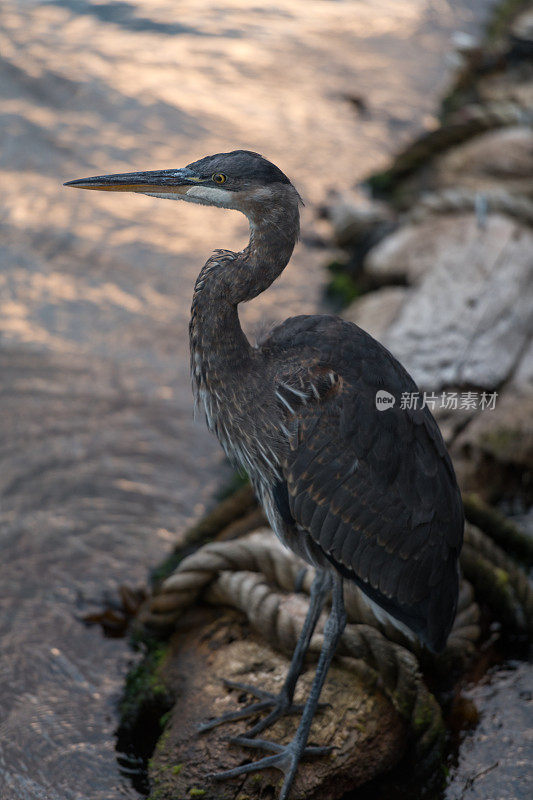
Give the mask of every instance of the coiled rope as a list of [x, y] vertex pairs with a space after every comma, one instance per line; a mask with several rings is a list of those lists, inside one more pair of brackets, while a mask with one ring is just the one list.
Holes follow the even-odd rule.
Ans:
[[[296, 587], [309, 594], [315, 571], [282, 545], [270, 529], [262, 529], [236, 540], [211, 542], [185, 558], [171, 576], [167, 578], [139, 615], [139, 621], [147, 627], [158, 630], [171, 628], [183, 612], [201, 599], [209, 604], [230, 606], [243, 612], [254, 629], [276, 648], [291, 655], [301, 628], [301, 621], [289, 612], [284, 601], [284, 593], [294, 592]], [[439, 705], [424, 683], [418, 667], [419, 643], [376, 614], [355, 585], [346, 583], [345, 600], [348, 622], [338, 653], [347, 666], [373, 685], [379, 684], [401, 717], [407, 721], [413, 740], [413, 751], [418, 763], [432, 769], [440, 757], [443, 739], [443, 723]], [[519, 630], [531, 629], [533, 614], [533, 589], [525, 574], [490, 537], [467, 522], [461, 560], [462, 569], [468, 580], [461, 581], [457, 615], [442, 660], [443, 665], [463, 665], [472, 654], [479, 636], [479, 610], [474, 598], [474, 591], [489, 602], [504, 622]], [[322, 634], [314, 634], [309, 651], [311, 655], [318, 655], [322, 642]]]
[[474, 586], [476, 595], [485, 599], [504, 624], [515, 630], [533, 633], [533, 587], [526, 574], [492, 539], [472, 524], [466, 523], [463, 548], [461, 554], [461, 566], [464, 573]]
[[[195, 603], [207, 587], [223, 573], [246, 571], [261, 574], [266, 584], [276, 587], [286, 592], [293, 592], [298, 583], [303, 591], [309, 593], [314, 576], [314, 569], [306, 565], [295, 555], [281, 544], [269, 529], [262, 529], [245, 537], [227, 542], [211, 542], [184, 559], [172, 575], [166, 579], [141, 616], [141, 621], [149, 627], [163, 629], [172, 625], [184, 609]], [[404, 646], [418, 654], [421, 648], [416, 640], [399, 629], [386, 618], [378, 616], [355, 585], [347, 583], [345, 587], [345, 600], [347, 616], [350, 622], [369, 625], [377, 628], [389, 639]], [[458, 651], [471, 650], [479, 635], [478, 612], [470, 585], [464, 580], [461, 586], [457, 615], [448, 645], [450, 649]]]
[[[271, 530], [261, 530], [237, 541], [211, 543], [184, 559], [176, 571], [163, 583], [160, 593], [153, 597], [141, 616], [141, 621], [149, 626], [166, 627], [200, 598], [211, 604], [231, 606], [244, 612], [253, 628], [275, 647], [288, 654], [292, 653], [301, 628], [301, 621], [289, 612], [283, 601], [283, 592], [293, 592], [298, 581], [307, 592], [313, 580], [314, 569], [308, 568], [302, 575], [302, 561], [281, 545]], [[414, 751], [418, 763], [431, 768], [440, 757], [443, 739], [443, 725], [439, 706], [423, 682], [416, 657], [404, 647], [388, 639], [371, 624], [353, 623], [363, 618], [375, 620], [369, 608], [365, 610], [356, 592], [348, 591], [346, 595], [346, 609], [349, 622], [343, 635], [339, 651], [344, 663], [373, 685], [378, 685], [386, 694], [401, 717], [408, 722], [412, 734]], [[322, 643], [322, 634], [314, 634], [309, 651], [311, 655], [318, 656]]]

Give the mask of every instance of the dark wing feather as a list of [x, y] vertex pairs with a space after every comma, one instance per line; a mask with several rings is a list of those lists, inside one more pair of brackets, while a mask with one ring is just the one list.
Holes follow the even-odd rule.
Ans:
[[[298, 423], [284, 467], [289, 511], [296, 522], [343, 575], [354, 580], [373, 599], [398, 619], [410, 626], [431, 649], [440, 650], [444, 645], [455, 615], [458, 585], [457, 560], [462, 543], [463, 523], [462, 506], [454, 472], [437, 424], [428, 409], [409, 410], [401, 408], [402, 393], [418, 391], [411, 377], [386, 349], [356, 326], [333, 317], [295, 317], [274, 330], [261, 349], [273, 362], [278, 389], [289, 397]], [[376, 408], [376, 392], [382, 388], [395, 396], [395, 406], [382, 411]]]

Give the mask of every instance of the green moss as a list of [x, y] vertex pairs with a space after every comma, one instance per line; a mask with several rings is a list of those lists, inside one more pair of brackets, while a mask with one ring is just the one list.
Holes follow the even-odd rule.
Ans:
[[486, 30], [486, 36], [489, 42], [499, 39], [506, 35], [511, 24], [514, 18], [519, 14], [522, 9], [526, 9], [530, 5], [530, 0], [501, 0], [494, 9], [491, 18]]
[[341, 309], [346, 307], [358, 297], [360, 296], [361, 292], [355, 280], [348, 273], [339, 273], [334, 275], [326, 289], [326, 295], [329, 301], [333, 303], [337, 308]]
[[189, 792], [190, 797], [202, 797], [206, 794], [206, 790], [197, 788], [191, 788]]
[[164, 730], [161, 734], [157, 742], [156, 748], [157, 750], [161, 750], [165, 748], [165, 747], [168, 742], [170, 734], [170, 730]]
[[508, 587], [510, 578], [508, 573], [504, 570], [496, 567], [494, 570], [494, 573], [499, 587], [504, 588]]
[[163, 788], [159, 788], [152, 791], [148, 799], [149, 800], [165, 800], [168, 796], [166, 792]]
[[327, 270], [334, 275], [340, 274], [344, 274], [347, 270], [348, 264], [347, 260], [334, 259], [325, 266]]
[[171, 715], [171, 711], [169, 710], [160, 717], [159, 723], [161, 727], [161, 728], [165, 728]]
[[518, 430], [514, 430], [506, 428], [499, 428], [485, 433], [481, 438], [481, 443], [493, 453], [495, 457], [503, 459], [512, 458], [515, 451], [520, 445], [522, 438], [522, 433]]
[[137, 714], [140, 705], [148, 701], [152, 701], [156, 698], [162, 698], [168, 694], [167, 689], [161, 680], [159, 670], [168, 652], [168, 645], [158, 644], [146, 653], [144, 658], [135, 666], [131, 669], [127, 676], [123, 697], [119, 707], [123, 724], [133, 719]]
[[393, 189], [395, 182], [395, 176], [391, 170], [387, 170], [378, 172], [371, 175], [365, 180], [365, 184], [370, 188], [373, 196], [378, 197], [385, 197], [389, 195]]
[[221, 488], [216, 495], [216, 499], [220, 502], [230, 497], [243, 487], [249, 484], [249, 478], [246, 472], [238, 470], [234, 472], [230, 478]]
[[425, 702], [419, 701], [416, 706], [412, 719], [412, 726], [415, 734], [420, 735], [421, 732], [427, 729], [432, 725], [435, 712], [435, 708], [431, 702]]
[[181, 763], [176, 765], [172, 766], [171, 770], [172, 774], [176, 775], [180, 774], [183, 768], [183, 764]]
[[158, 773], [157, 767], [152, 761], [148, 762], [164, 730], [165, 716], [173, 704], [174, 700], [172, 693], [165, 684], [162, 678], [162, 668], [168, 652], [168, 646], [159, 643], [148, 646], [144, 644], [145, 654], [141, 661], [134, 666], [127, 675], [123, 696], [119, 705], [120, 722], [117, 734], [117, 748], [124, 752], [133, 752], [144, 761], [147, 769], [155, 779]]

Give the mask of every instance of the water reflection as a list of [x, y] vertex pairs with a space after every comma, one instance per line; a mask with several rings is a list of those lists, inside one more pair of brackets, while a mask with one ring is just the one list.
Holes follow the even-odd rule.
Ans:
[[[187, 359], [187, 308], [197, 270], [214, 247], [235, 247], [246, 239], [246, 224], [234, 215], [136, 196], [75, 193], [61, 189], [62, 181], [83, 175], [180, 166], [206, 153], [245, 147], [266, 153], [294, 178], [306, 202], [304, 234], [313, 228], [313, 206], [332, 185], [346, 186], [379, 164], [414, 129], [431, 123], [435, 100], [445, 81], [445, 57], [453, 29], [476, 30], [490, 3], [486, 0], [375, 0], [371, 3], [280, 0], [274, 5], [252, 7], [243, 0], [180, 2], [175, 0], [93, 3], [83, 0], [4, 0], [0, 8], [0, 177], [0, 225], [3, 247], [0, 276], [0, 460], [2, 580], [0, 631], [2, 638], [0, 795], [4, 798], [108, 799], [133, 795], [129, 783], [119, 777], [113, 748], [114, 706], [130, 656], [127, 646], [82, 626], [76, 616], [86, 604], [123, 582], [136, 585], [161, 558], [185, 523], [202, 512], [220, 476], [219, 446], [192, 420]], [[315, 309], [320, 295], [322, 254], [300, 244], [291, 266], [266, 296], [242, 309], [246, 326]], [[363, 97], [368, 113], [358, 116], [346, 96]]]

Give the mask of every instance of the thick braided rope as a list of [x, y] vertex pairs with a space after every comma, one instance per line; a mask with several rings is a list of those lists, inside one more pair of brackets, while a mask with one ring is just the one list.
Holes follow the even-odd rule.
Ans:
[[180, 612], [195, 602], [205, 589], [221, 572], [248, 571], [262, 573], [265, 579], [288, 591], [293, 591], [302, 564], [285, 549], [272, 533], [263, 529], [243, 538], [226, 542], [214, 542], [206, 545], [183, 560], [173, 574], [164, 581], [159, 591], [150, 601], [150, 612], [156, 616], [160, 613], [167, 614], [172, 613], [176, 619]]
[[[227, 542], [216, 542], [206, 545], [183, 560], [177, 569], [162, 585], [141, 615], [141, 622], [155, 628], [168, 627], [177, 619], [184, 609], [193, 604], [222, 572], [247, 571], [261, 573], [264, 582], [280, 588], [288, 592], [293, 592], [298, 581], [308, 594], [314, 577], [315, 571], [282, 545], [269, 529], [262, 529], [242, 538]], [[464, 581], [461, 586], [457, 616], [449, 639], [448, 650], [455, 660], [462, 661], [469, 657], [479, 636], [478, 618], [479, 612], [470, 586]], [[389, 639], [398, 643], [418, 654], [421, 648], [417, 640], [401, 631], [386, 617], [377, 615], [356, 586], [347, 582], [345, 586], [345, 602], [348, 621], [376, 627]]]
[[461, 555], [461, 563], [464, 573], [474, 585], [478, 594], [483, 595], [505, 622], [521, 630], [533, 631], [533, 587], [526, 574], [492, 539], [473, 525], [466, 523], [464, 543]]
[[533, 539], [520, 529], [512, 522], [493, 507], [488, 504], [476, 493], [463, 494], [463, 504], [467, 521], [487, 535], [506, 552], [511, 554], [527, 565], [533, 565]]
[[[269, 529], [264, 529], [237, 540], [211, 543], [184, 559], [176, 570], [163, 584], [158, 594], [152, 598], [145, 621], [153, 624], [174, 622], [187, 607], [195, 603], [200, 597], [211, 604], [232, 606], [244, 612], [254, 628], [278, 649], [290, 654], [297, 640], [302, 620], [289, 612], [275, 586], [286, 592], [293, 592], [297, 583], [308, 593], [313, 580], [314, 571], [283, 546]], [[357, 588], [347, 582], [345, 595], [347, 616], [350, 621], [343, 636], [339, 653], [348, 656], [350, 667], [367, 679], [383, 688], [400, 715], [408, 721], [413, 734], [417, 756], [432, 764], [440, 752], [442, 740], [442, 722], [439, 707], [421, 679], [416, 658], [401, 642], [418, 654], [420, 646], [392, 626], [378, 619]], [[462, 580], [455, 626], [449, 640], [447, 653], [456, 651], [462, 655], [472, 649], [479, 635], [478, 610], [470, 584]], [[466, 526], [465, 547], [478, 547], [480, 558], [489, 557], [514, 570], [515, 566], [491, 540], [471, 526]], [[313, 638], [309, 652], [318, 654], [322, 643], [322, 636], [317, 634]]]
[[348, 625], [340, 644], [352, 658], [357, 659], [360, 674], [368, 674], [368, 670], [372, 671], [400, 716], [407, 721], [414, 741], [414, 754], [418, 764], [423, 764], [429, 769], [440, 760], [442, 753], [444, 731], [441, 710], [435, 698], [428, 690], [421, 676], [415, 656], [404, 648], [388, 640], [374, 627], [363, 625]]

